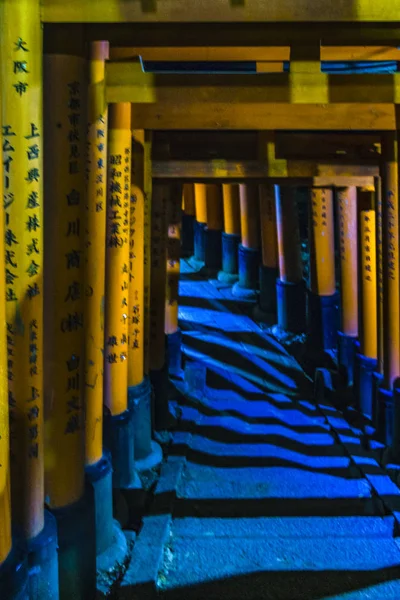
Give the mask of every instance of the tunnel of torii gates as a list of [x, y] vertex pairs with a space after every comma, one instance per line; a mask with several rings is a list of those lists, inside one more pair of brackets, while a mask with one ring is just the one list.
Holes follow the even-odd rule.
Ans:
[[[109, 568], [109, 550], [123, 535], [113, 516], [113, 501], [141, 488], [141, 475], [161, 464], [160, 435], [175, 424], [168, 408], [168, 379], [182, 377], [181, 334], [178, 324], [178, 285], [181, 255], [208, 275], [232, 287], [235, 298], [255, 301], [254, 318], [293, 334], [307, 333], [313, 349], [335, 357], [335, 370], [315, 370], [316, 394], [328, 393], [335, 385], [346, 391], [347, 401], [365, 414], [396, 460], [399, 448], [398, 379], [400, 373], [398, 124], [397, 119], [398, 73], [373, 71], [374, 61], [399, 61], [396, 27], [336, 28], [328, 23], [313, 29], [269, 26], [263, 29], [208, 26], [206, 48], [201, 27], [154, 29], [140, 2], [103, 2], [4, 0], [0, 3], [1, 59], [2, 185], [0, 343], [0, 599], [95, 598], [96, 570]], [[158, 61], [254, 61], [254, 73], [220, 74], [145, 73], [143, 61]], [[320, 61], [369, 61], [372, 72], [327, 73]], [[300, 238], [299, 205], [308, 212], [309, 278], [304, 279]], [[270, 2], [270, 13], [261, 18], [261, 3], [253, 0], [250, 20], [284, 20], [277, 2]], [[198, 3], [193, 20], [220, 21], [217, 4]], [[358, 20], [378, 21], [371, 3], [362, 3]], [[382, 13], [386, 21], [395, 20], [397, 2], [391, 2]], [[312, 2], [300, 20], [312, 21], [317, 11]], [[326, 19], [352, 21], [352, 15], [339, 16], [333, 7]], [[161, 21], [173, 20], [167, 9], [158, 4]], [[177, 9], [174, 20], [190, 21], [187, 14]]]

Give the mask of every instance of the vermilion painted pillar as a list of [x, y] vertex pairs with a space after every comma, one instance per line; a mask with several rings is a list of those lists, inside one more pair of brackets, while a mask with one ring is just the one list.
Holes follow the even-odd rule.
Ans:
[[218, 275], [218, 280], [224, 283], [233, 284], [238, 280], [238, 250], [241, 239], [240, 216], [240, 209], [239, 184], [222, 184], [222, 191], [223, 195], [224, 231], [222, 234], [222, 268]]
[[194, 246], [193, 265], [198, 268], [202, 266], [205, 261], [205, 252], [206, 248], [205, 237], [205, 230], [207, 226], [207, 209], [206, 184], [199, 183], [195, 183], [194, 186], [196, 219], [194, 225]]
[[[59, 578], [61, 599], [71, 597], [73, 591], [76, 598], [86, 598], [94, 595], [96, 584], [95, 512], [92, 493], [85, 490], [85, 431], [83, 386], [84, 382], [84, 245], [86, 195], [85, 191], [87, 108], [86, 61], [83, 57], [82, 39], [58, 40], [46, 38], [44, 62], [45, 89], [44, 100], [45, 167], [44, 176], [44, 246], [46, 250], [44, 257], [44, 382], [46, 442], [45, 446], [46, 500], [57, 520], [59, 541]], [[31, 325], [31, 336], [35, 335], [35, 328]]]
[[223, 214], [222, 193], [222, 189], [221, 185], [215, 184], [206, 184], [206, 191], [207, 217], [207, 225], [205, 233], [205, 267], [209, 275], [216, 275], [222, 265], [222, 246]]
[[258, 186], [255, 184], [240, 184], [239, 188], [240, 200], [241, 226], [241, 244], [239, 247], [239, 279], [232, 289], [232, 293], [236, 296], [249, 299], [255, 299], [258, 293], [259, 279], [260, 251], [260, 234], [259, 211]]
[[376, 407], [378, 428], [388, 445], [392, 444], [399, 419], [395, 417], [393, 394], [393, 387], [400, 373], [400, 312], [399, 267], [399, 199], [398, 176], [398, 141], [396, 132], [387, 132], [382, 137], [382, 204], [383, 278], [384, 287], [383, 292], [383, 331], [384, 335], [383, 354], [383, 380]]
[[278, 250], [279, 278], [276, 283], [277, 287], [277, 308], [278, 326], [284, 330], [296, 333], [304, 332], [306, 325], [306, 300], [302, 266], [299, 229], [298, 210], [294, 192], [294, 188], [275, 185], [275, 196]]
[[329, 188], [312, 188], [310, 202], [309, 238], [310, 242], [310, 281], [308, 295], [308, 327], [312, 342], [322, 349], [327, 350], [335, 348], [337, 343], [338, 317], [337, 307], [338, 303], [338, 296], [336, 292], [335, 272], [334, 235], [333, 190]]
[[259, 196], [261, 231], [262, 253], [262, 263], [260, 267], [260, 287], [259, 304], [255, 313], [256, 320], [268, 321], [275, 318], [276, 312], [276, 281], [279, 275], [278, 262], [277, 233], [275, 199], [274, 188], [273, 184], [261, 184], [259, 187]]
[[181, 252], [183, 257], [192, 257], [194, 250], [194, 226], [196, 209], [195, 211], [194, 183], [186, 183], [183, 185], [182, 210], [182, 233]]
[[358, 278], [354, 276], [358, 271], [358, 236], [357, 213], [357, 187], [348, 187], [336, 189], [336, 198], [339, 229], [340, 277], [341, 286], [340, 303], [340, 330], [338, 334], [338, 361], [346, 375], [348, 385], [352, 385], [354, 376], [355, 347], [358, 336]]
[[133, 130], [132, 135], [132, 179], [130, 203], [129, 290], [129, 339], [128, 362], [128, 390], [129, 406], [133, 412], [135, 448], [135, 468], [139, 473], [153, 468], [161, 462], [162, 458], [161, 448], [152, 438], [152, 426], [151, 387], [149, 375], [145, 371], [145, 333], [146, 328], [145, 309], [145, 291], [146, 259], [150, 252], [146, 245], [150, 241], [145, 239], [146, 233], [146, 211], [149, 200], [146, 196], [145, 176], [146, 154], [146, 133], [142, 130]]

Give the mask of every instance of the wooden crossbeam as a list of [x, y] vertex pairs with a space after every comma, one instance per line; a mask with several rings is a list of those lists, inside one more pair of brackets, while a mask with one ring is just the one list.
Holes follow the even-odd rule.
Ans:
[[352, 179], [362, 182], [356, 185], [368, 185], [373, 181], [373, 177], [379, 175], [379, 167], [375, 165], [345, 165], [334, 163], [323, 163], [315, 161], [293, 160], [285, 162], [285, 169], [280, 164], [278, 171], [275, 167], [274, 162], [266, 163], [258, 161], [220, 160], [189, 161], [185, 160], [154, 160], [153, 165], [153, 177], [164, 179], [176, 178], [200, 181], [212, 179], [233, 180], [273, 178], [278, 179], [295, 178], [293, 179], [326, 178], [332, 180], [337, 178], [341, 181]]
[[398, 102], [400, 98], [400, 79], [398, 74], [341, 74], [329, 75], [319, 72], [315, 69], [311, 72], [243, 74], [164, 74], [144, 73], [139, 61], [117, 61], [106, 64], [107, 102], [116, 102], [129, 101], [139, 103], [151, 103], [180, 105], [184, 104], [188, 106], [198, 102], [217, 103], [300, 103], [363, 103], [374, 104]]
[[250, 0], [244, 0], [239, 4], [230, 0], [151, 0], [58, 0], [42, 0], [42, 22], [62, 22], [66, 23], [79, 22], [89, 23], [106, 22], [112, 23], [127, 22], [204, 22], [208, 23], [241, 22], [310, 22], [314, 23], [339, 22], [383, 22], [398, 21], [400, 12], [400, 0], [338, 0], [334, 2], [330, 0]]
[[[159, 47], [111, 47], [110, 54], [110, 60], [131, 59], [140, 56], [145, 61], [171, 62], [175, 61], [184, 62], [206, 62], [253, 61], [261, 64], [265, 63], [289, 61], [291, 57], [290, 46], [245, 46], [239, 47], [231, 46], [221, 47], [215, 46], [197, 47], [193, 46]], [[400, 61], [400, 48], [393, 46], [321, 46], [321, 61]]]

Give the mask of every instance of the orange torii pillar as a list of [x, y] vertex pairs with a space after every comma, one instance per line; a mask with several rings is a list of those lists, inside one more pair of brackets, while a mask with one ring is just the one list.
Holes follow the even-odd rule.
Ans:
[[162, 452], [160, 447], [152, 438], [152, 426], [151, 401], [152, 393], [150, 379], [145, 370], [145, 223], [146, 200], [145, 191], [145, 180], [146, 132], [142, 130], [132, 130], [132, 172], [130, 206], [129, 268], [129, 336], [128, 365], [128, 403], [133, 413], [135, 468], [138, 473], [154, 468], [162, 461]]
[[59, 544], [59, 576], [60, 596], [62, 600], [73, 597], [80, 599], [92, 598], [96, 589], [96, 563], [95, 518], [93, 493], [89, 486], [85, 490], [85, 431], [83, 395], [84, 337], [84, 242], [87, 109], [86, 100], [87, 82], [82, 40], [78, 37], [73, 39], [45, 39], [44, 73], [45, 77], [44, 112], [45, 153], [44, 244], [46, 251], [44, 257], [44, 376], [46, 440], [45, 449], [46, 495], [47, 502], [57, 520]]
[[96, 524], [96, 538], [97, 572], [106, 571], [113, 563], [124, 561], [124, 548], [119, 542], [122, 535], [121, 529], [113, 517], [112, 478], [111, 462], [103, 446], [103, 417], [104, 323], [106, 210], [107, 190], [107, 154], [108, 110], [105, 101], [105, 62], [109, 55], [109, 43], [105, 41], [95, 41], [90, 44], [89, 51], [88, 127], [87, 134], [87, 189], [84, 227], [85, 233], [84, 260], [85, 271], [84, 284], [84, 329], [85, 333], [84, 364], [85, 445], [86, 477], [94, 492]]
[[[0, 371], [0, 597], [15, 599], [20, 598], [29, 598], [28, 575], [27, 561], [25, 553], [18, 550], [16, 540], [12, 538], [11, 505], [11, 484], [10, 441], [9, 402], [7, 356], [7, 342], [6, 305], [6, 296], [5, 263], [4, 258], [6, 253], [5, 249], [4, 210], [2, 204], [0, 212], [0, 270], [3, 275], [0, 281], [0, 358], [1, 362]], [[3, 156], [0, 162], [0, 198], [3, 198]], [[5, 141], [2, 137], [1, 116], [1, 104], [0, 107], [0, 147], [4, 150]], [[9, 192], [5, 192], [4, 197], [4, 206], [7, 207], [7, 200]]]
[[182, 206], [182, 216], [181, 249], [181, 253], [182, 257], [192, 257], [194, 250], [194, 228], [196, 209], [195, 210], [194, 183], [186, 183], [183, 185]]
[[254, 319], [262, 321], [268, 321], [276, 315], [276, 281], [279, 275], [278, 260], [277, 235], [276, 210], [275, 203], [274, 186], [271, 184], [261, 184], [259, 187], [259, 197], [261, 230], [262, 252], [262, 263], [260, 267], [260, 287], [259, 302], [254, 311]]
[[[9, 455], [5, 455], [5, 463], [0, 462], [0, 496], [4, 498], [0, 526], [0, 564], [0, 597], [25, 598], [27, 593], [32, 600], [58, 598], [58, 567], [56, 523], [54, 517], [44, 510], [44, 442], [43, 327], [43, 234], [44, 230], [43, 207], [43, 110], [42, 31], [39, 1], [18, 0], [0, 3], [1, 78], [0, 82], [2, 111], [2, 211], [2, 287], [2, 303], [6, 299], [6, 349], [2, 338], [3, 357], [7, 355], [7, 370], [8, 386], [1, 390], [8, 395], [10, 428], [12, 519], [13, 529], [20, 533], [28, 550], [29, 592], [26, 588], [26, 573], [20, 548], [15, 543], [11, 549], [7, 521], [10, 517], [8, 503], [9, 483]], [[5, 440], [0, 443], [8, 445], [8, 435], [5, 429]], [[4, 563], [6, 551], [9, 557]]]
[[[382, 137], [382, 163], [381, 167], [382, 187], [382, 223], [383, 253], [382, 259], [384, 288], [383, 293], [383, 333], [384, 337], [383, 350], [383, 376], [381, 386], [378, 391], [378, 396], [375, 402], [376, 420], [378, 431], [388, 446], [392, 445], [393, 439], [398, 438], [397, 429], [400, 422], [397, 412], [398, 402], [397, 380], [400, 374], [400, 324], [399, 229], [399, 189], [398, 166], [398, 141], [396, 132], [386, 132]], [[395, 412], [393, 390], [396, 386], [396, 417]]]
[[128, 346], [130, 258], [129, 241], [130, 218], [131, 174], [131, 103], [118, 103], [109, 105], [107, 196], [106, 235], [106, 257], [104, 363], [105, 402], [108, 409], [106, 421], [106, 445], [111, 453], [113, 468], [113, 488], [125, 491], [140, 488], [140, 481], [135, 469], [134, 450], [134, 428], [132, 408], [128, 406]]
[[222, 234], [222, 269], [218, 275], [218, 280], [223, 283], [232, 284], [238, 280], [238, 250], [241, 239], [239, 184], [222, 184], [223, 199], [224, 225], [224, 230]]
[[239, 245], [238, 260], [239, 279], [234, 285], [232, 289], [233, 295], [244, 299], [255, 299], [258, 293], [259, 281], [260, 251], [260, 232], [258, 186], [256, 184], [239, 184], [241, 224], [241, 244]]
[[206, 184], [200, 183], [195, 183], [194, 186], [196, 219], [194, 223], [194, 252], [192, 260], [193, 265], [195, 268], [199, 268], [203, 266], [205, 261], [206, 243], [205, 230], [207, 226], [207, 207]]
[[154, 392], [153, 421], [153, 428], [157, 431], [166, 429], [172, 425], [173, 421], [169, 408], [168, 394], [169, 390], [168, 363], [166, 349], [165, 326], [166, 278], [167, 236], [167, 220], [166, 215], [167, 207], [170, 197], [170, 186], [156, 183], [153, 186], [151, 225], [151, 273], [150, 296], [150, 377]]
[[335, 270], [334, 227], [333, 192], [332, 188], [311, 188], [309, 215], [310, 272], [308, 296], [308, 329], [311, 343], [324, 350], [330, 350], [336, 347], [337, 343], [338, 319], [338, 295], [336, 291]]
[[165, 330], [167, 346], [168, 366], [169, 376], [182, 377], [182, 354], [181, 350], [182, 338], [182, 333], [178, 324], [178, 310], [180, 263], [181, 218], [181, 208], [182, 186], [178, 183], [170, 184], [170, 200], [167, 207], [167, 230], [168, 234], [167, 245], [166, 268], [166, 293], [165, 316]]
[[301, 256], [298, 210], [294, 187], [275, 185], [275, 198], [279, 270], [279, 277], [276, 282], [277, 302], [277, 319], [278, 327], [285, 331], [296, 333], [304, 333], [306, 326], [306, 295]]
[[377, 263], [376, 240], [376, 216], [373, 207], [373, 192], [360, 190], [358, 199], [359, 209], [360, 261], [360, 306], [359, 341], [355, 367], [355, 394], [357, 407], [371, 419], [373, 415], [373, 373], [377, 371], [378, 363], [378, 315], [377, 292]]
[[206, 184], [206, 191], [207, 217], [207, 226], [205, 230], [205, 268], [207, 273], [211, 276], [216, 275], [222, 266], [222, 250], [221, 246], [222, 240], [223, 219], [222, 190], [221, 185], [215, 184]]
[[338, 333], [338, 363], [344, 373], [349, 386], [353, 385], [354, 375], [354, 364], [358, 334], [358, 315], [359, 309], [358, 294], [358, 247], [357, 200], [357, 187], [336, 188], [336, 199], [339, 228], [340, 283], [340, 329]]

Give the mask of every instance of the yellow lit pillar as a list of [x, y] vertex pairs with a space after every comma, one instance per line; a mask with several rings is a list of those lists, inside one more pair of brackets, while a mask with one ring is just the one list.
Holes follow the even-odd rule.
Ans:
[[[86, 141], [87, 119], [87, 98], [86, 61], [83, 57], [81, 39], [65, 40], [55, 40], [49, 36], [46, 40], [44, 63], [45, 92], [44, 97], [45, 169], [44, 264], [44, 372], [46, 444], [45, 448], [46, 499], [58, 522], [60, 598], [67, 598], [74, 594], [76, 598], [90, 597], [96, 586], [96, 556], [94, 507], [88, 503], [84, 488], [85, 466], [85, 438], [83, 392], [84, 336], [84, 258]], [[33, 337], [36, 331], [32, 325], [29, 331]], [[76, 566], [73, 571], [70, 566], [72, 560]], [[36, 260], [32, 246], [32, 261]]]
[[375, 202], [376, 224], [376, 242], [377, 254], [376, 258], [377, 264], [377, 286], [378, 308], [378, 373], [383, 376], [384, 348], [384, 308], [383, 291], [384, 287], [383, 280], [383, 262], [382, 229], [383, 224], [382, 219], [382, 186], [380, 177], [376, 177], [374, 182], [375, 186]]
[[382, 164], [381, 168], [382, 184], [382, 200], [383, 276], [384, 287], [383, 292], [384, 299], [383, 322], [384, 339], [383, 356], [383, 384], [379, 391], [376, 409], [379, 430], [388, 445], [392, 443], [394, 432], [398, 425], [394, 420], [393, 401], [393, 385], [400, 374], [400, 304], [399, 281], [399, 208], [398, 167], [398, 141], [396, 132], [386, 132], [382, 137]]
[[310, 200], [309, 240], [310, 244], [310, 277], [308, 299], [308, 325], [311, 338], [318, 346], [326, 350], [335, 348], [337, 343], [338, 317], [337, 305], [338, 301], [335, 282], [333, 192], [331, 188], [312, 188]]
[[264, 320], [276, 313], [276, 281], [279, 275], [278, 262], [277, 236], [276, 213], [274, 187], [272, 184], [261, 184], [259, 187], [259, 198], [261, 231], [262, 253], [262, 263], [260, 269], [260, 288], [259, 305], [255, 314], [256, 320]]
[[106, 273], [104, 363], [105, 402], [110, 414], [107, 420], [108, 445], [111, 451], [113, 466], [113, 484], [115, 488], [128, 489], [137, 486], [137, 474], [134, 467], [134, 434], [133, 413], [128, 404], [128, 343], [130, 264], [130, 249], [129, 245], [131, 184], [131, 107], [130, 103], [109, 104], [107, 203], [106, 240]]
[[129, 406], [133, 413], [135, 467], [138, 472], [155, 467], [162, 459], [161, 448], [151, 438], [151, 390], [150, 379], [145, 373], [144, 359], [145, 355], [145, 216], [146, 209], [145, 188], [145, 159], [144, 150], [146, 142], [144, 130], [133, 130], [132, 135], [132, 172], [130, 206], [129, 266], [129, 326], [128, 375], [128, 398]]
[[166, 358], [165, 320], [166, 284], [167, 233], [167, 221], [166, 217], [167, 205], [170, 200], [170, 186], [157, 183], [153, 185], [151, 229], [151, 291], [150, 310], [151, 318], [150, 341], [150, 376], [154, 391], [154, 408], [153, 412], [154, 422], [154, 429], [159, 430], [168, 427], [171, 420], [168, 403], [168, 364]]
[[[8, 396], [7, 365], [6, 308], [5, 298], [6, 297], [5, 279], [3, 275], [0, 280], [0, 292], [1, 296], [0, 307], [0, 427], [0, 578], [1, 576], [1, 568], [10, 553], [12, 545], [11, 532], [11, 500], [10, 489], [11, 479], [10, 474], [9, 419]], [[4, 249], [4, 215], [2, 206], [0, 216], [0, 272], [5, 274]], [[3, 160], [0, 161], [0, 198], [3, 198]], [[3, 149], [3, 144], [1, 124], [1, 110], [0, 112], [0, 144]]]
[[360, 212], [359, 220], [360, 240], [360, 267], [361, 271], [360, 280], [360, 346], [357, 358], [357, 369], [356, 394], [357, 404], [362, 412], [373, 418], [373, 373], [377, 371], [378, 361], [378, 331], [377, 272], [376, 233], [376, 218], [375, 211], [371, 208], [363, 208]]
[[340, 278], [341, 283], [340, 290], [340, 305], [341, 309], [340, 314], [341, 329], [338, 333], [338, 361], [346, 374], [348, 386], [353, 384], [354, 370], [355, 346], [357, 342], [358, 334], [358, 279], [355, 275], [358, 271], [358, 238], [357, 215], [357, 188], [353, 187], [337, 188], [336, 193], [337, 212], [339, 227]]
[[150, 311], [151, 262], [151, 228], [152, 194], [152, 161], [151, 157], [152, 147], [152, 133], [148, 131], [144, 131], [140, 152], [143, 159], [143, 182], [144, 204], [144, 372], [147, 377], [150, 371], [150, 324], [151, 320]]
[[182, 239], [181, 252], [183, 257], [190, 257], [193, 255], [194, 247], [194, 226], [196, 210], [195, 208], [194, 185], [193, 183], [183, 183], [182, 206]]
[[168, 234], [167, 245], [166, 268], [166, 293], [165, 316], [165, 330], [167, 342], [168, 356], [168, 364], [169, 374], [175, 376], [181, 376], [181, 349], [182, 335], [178, 323], [178, 309], [180, 261], [181, 223], [182, 219], [181, 208], [182, 185], [175, 183], [170, 185], [170, 200], [167, 207], [167, 230]]
[[205, 261], [205, 252], [206, 248], [205, 235], [205, 230], [207, 226], [207, 205], [206, 184], [198, 183], [194, 183], [195, 206], [196, 220], [194, 224], [194, 254], [193, 256], [194, 266], [201, 266]]
[[232, 293], [236, 296], [250, 299], [254, 299], [258, 290], [259, 284], [260, 248], [260, 229], [258, 188], [257, 184], [239, 184], [240, 207], [241, 223], [241, 242], [238, 255], [239, 279], [232, 289]]
[[109, 43], [105, 41], [95, 41], [89, 45], [89, 65], [87, 152], [87, 189], [85, 217], [84, 274], [84, 388], [86, 477], [93, 487], [96, 518], [96, 551], [97, 557], [109, 549], [113, 542], [116, 525], [113, 520], [112, 499], [112, 468], [106, 453], [103, 453], [103, 425], [104, 315], [105, 275], [105, 245], [106, 223], [108, 110], [105, 98], [105, 63], [109, 55]]
[[224, 283], [234, 284], [238, 279], [238, 251], [241, 238], [240, 221], [240, 209], [239, 184], [222, 184], [223, 204], [223, 209], [224, 231], [222, 234], [222, 269], [218, 275], [218, 280]]
[[296, 333], [305, 331], [306, 312], [305, 291], [301, 255], [298, 209], [293, 187], [275, 185], [275, 197], [277, 232], [278, 257], [279, 269], [279, 278], [276, 283], [277, 287], [277, 314], [278, 326], [285, 330]]

